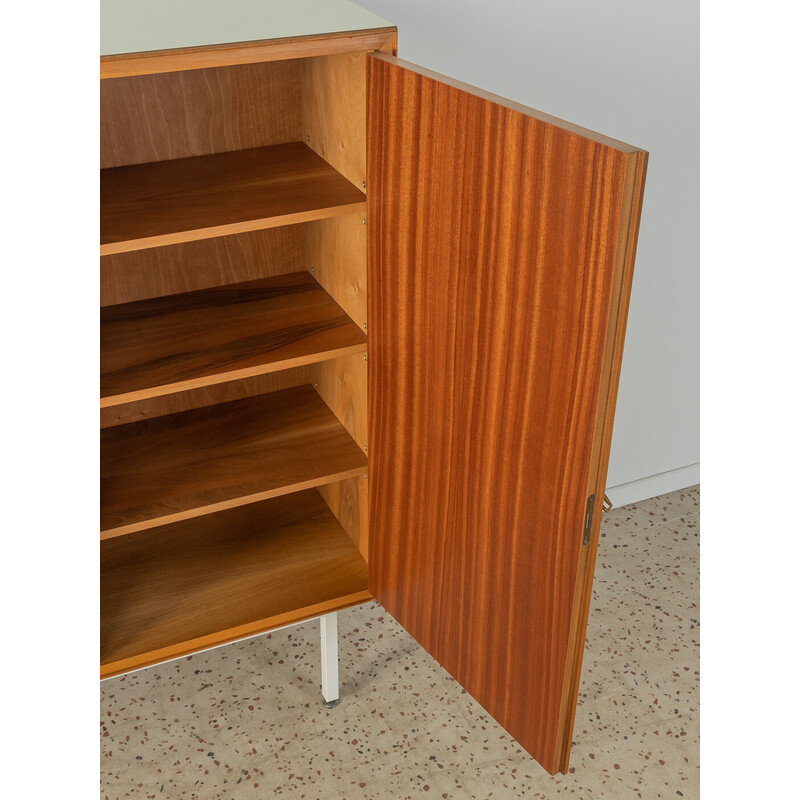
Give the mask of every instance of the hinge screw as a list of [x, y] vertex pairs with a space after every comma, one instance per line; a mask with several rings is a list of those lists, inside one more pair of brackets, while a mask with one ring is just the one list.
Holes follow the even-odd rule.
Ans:
[[365, 188], [366, 188], [366, 182], [364, 181], [362, 181], [362, 187]]
[[365, 226], [366, 224], [366, 218], [362, 218], [362, 222]]

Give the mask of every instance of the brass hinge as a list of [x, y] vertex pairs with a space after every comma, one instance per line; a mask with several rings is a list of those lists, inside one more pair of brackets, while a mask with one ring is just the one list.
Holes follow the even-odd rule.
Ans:
[[587, 499], [582, 544], [585, 545], [589, 544], [595, 499], [595, 495], [593, 494]]
[[[595, 500], [595, 495], [591, 494], [587, 500], [586, 507], [582, 544], [585, 545], [589, 543], [590, 539], [591, 530]], [[602, 513], [608, 512], [614, 506], [606, 494], [604, 494], [602, 508]]]

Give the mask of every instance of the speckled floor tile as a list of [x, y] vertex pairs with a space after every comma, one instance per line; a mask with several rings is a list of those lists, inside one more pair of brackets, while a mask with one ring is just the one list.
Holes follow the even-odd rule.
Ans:
[[699, 486], [610, 511], [603, 520], [569, 775], [549, 776], [374, 602], [339, 614], [341, 705], [328, 711], [320, 703], [318, 623], [312, 622], [105, 681], [101, 685], [101, 797], [251, 800], [256, 798], [401, 800], [408, 798], [511, 800], [518, 798], [697, 798], [699, 794]]

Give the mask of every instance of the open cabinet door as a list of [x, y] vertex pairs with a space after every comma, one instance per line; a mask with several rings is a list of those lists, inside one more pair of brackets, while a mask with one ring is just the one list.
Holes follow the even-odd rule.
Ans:
[[369, 587], [385, 609], [550, 773], [567, 770], [583, 649], [646, 162], [644, 152], [434, 74], [390, 56], [368, 56], [367, 133], [370, 524]]

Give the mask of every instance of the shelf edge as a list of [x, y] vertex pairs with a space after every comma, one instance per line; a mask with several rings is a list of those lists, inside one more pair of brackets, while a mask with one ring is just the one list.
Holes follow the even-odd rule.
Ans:
[[366, 211], [366, 200], [358, 202], [299, 212], [198, 229], [176, 232], [137, 239], [100, 244], [100, 257], [110, 255], [214, 238], [329, 218], [353, 213]]
[[190, 379], [126, 393], [101, 397], [100, 402], [100, 409], [118, 406], [132, 402], [164, 396], [190, 390], [234, 381], [259, 375], [263, 375], [302, 366], [333, 360], [367, 351], [367, 340], [361, 343], [335, 349], [323, 350], [310, 354], [228, 372], [222, 372], [199, 378]]
[[203, 516], [227, 509], [249, 504], [272, 498], [305, 490], [359, 476], [368, 472], [368, 466], [365, 462], [362, 466], [337, 473], [294, 484], [279, 487], [255, 494], [245, 495], [208, 505], [200, 506], [179, 512], [103, 530], [99, 533], [101, 541], [192, 518]]
[[259, 620], [221, 632], [182, 642], [137, 656], [101, 664], [100, 673], [101, 680], [167, 661], [179, 658], [239, 640], [263, 634], [275, 629], [302, 622], [324, 614], [340, 610], [372, 600], [372, 594], [365, 589], [358, 592], [292, 611]]

